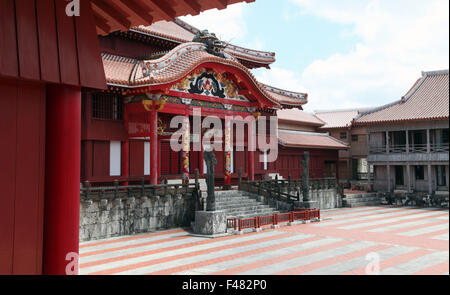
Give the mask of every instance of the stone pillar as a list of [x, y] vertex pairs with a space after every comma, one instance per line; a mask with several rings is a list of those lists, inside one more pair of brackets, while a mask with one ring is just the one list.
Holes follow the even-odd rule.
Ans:
[[406, 180], [407, 188], [407, 192], [410, 193], [411, 191], [411, 171], [410, 167], [411, 168], [410, 164], [408, 164], [406, 165], [407, 175], [407, 182]]
[[386, 165], [387, 169], [387, 188], [388, 192], [391, 192], [391, 176], [390, 165], [388, 164]]
[[158, 125], [158, 114], [156, 108], [155, 102], [153, 102], [152, 109], [150, 112], [150, 185], [154, 185], [158, 184], [158, 177], [159, 179], [158, 170], [158, 133], [157, 129]]
[[303, 202], [308, 202], [309, 200], [309, 162], [310, 154], [307, 150], [303, 153], [302, 164], [302, 185], [301, 183], [303, 198]]
[[225, 154], [224, 177], [225, 175], [224, 184], [224, 189], [231, 189], [231, 154], [233, 147], [232, 148], [231, 129], [231, 120], [227, 119], [225, 121]]
[[368, 164], [368, 191], [370, 192], [372, 191], [371, 184], [372, 186], [371, 175], [371, 166], [372, 165]]
[[207, 175], [206, 179], [207, 185], [207, 211], [215, 211], [216, 208], [215, 203], [215, 178], [214, 180], [215, 175], [214, 168], [217, 163], [217, 160], [214, 154], [214, 151], [210, 150], [212, 151], [205, 150], [204, 153], [204, 158], [206, 162], [207, 168]]
[[386, 131], [386, 153], [388, 154], [390, 153], [389, 144], [389, 131]]
[[409, 131], [407, 128], [406, 133], [406, 152], [408, 155], [410, 151], [409, 146]]
[[189, 115], [187, 114], [184, 119], [183, 141], [182, 158], [182, 179], [184, 184], [188, 184], [189, 182], [189, 177], [190, 171], [189, 162], [190, 140], [190, 128]]
[[427, 142], [427, 153], [430, 153], [431, 151], [431, 140], [430, 133], [430, 129], [428, 129], [426, 130]]
[[81, 146], [81, 88], [59, 85], [48, 85], [47, 92], [47, 105], [45, 175], [45, 201], [43, 255], [43, 275], [65, 275], [69, 262], [73, 265], [72, 272], [78, 273], [79, 233], [80, 199], [80, 168]]
[[430, 164], [427, 165], [428, 175], [428, 193], [431, 195], [433, 192], [432, 174], [432, 165]]

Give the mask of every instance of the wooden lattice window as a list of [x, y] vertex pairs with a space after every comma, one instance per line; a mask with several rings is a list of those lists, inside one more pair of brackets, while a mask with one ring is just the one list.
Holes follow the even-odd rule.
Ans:
[[123, 120], [123, 97], [119, 95], [106, 93], [94, 93], [92, 99], [93, 118], [99, 119], [116, 120]]

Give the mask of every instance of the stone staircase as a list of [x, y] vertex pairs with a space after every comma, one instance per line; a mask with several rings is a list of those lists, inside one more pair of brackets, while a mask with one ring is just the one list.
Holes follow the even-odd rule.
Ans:
[[262, 203], [257, 200], [257, 196], [246, 192], [238, 191], [222, 191], [220, 192], [216, 192], [216, 209], [219, 211], [225, 211], [228, 218], [236, 218], [241, 219], [250, 218], [258, 216], [265, 216], [278, 213], [282, 213], [276, 209]]
[[366, 193], [364, 194], [356, 194], [346, 195], [346, 196], [343, 200], [343, 207], [353, 207], [372, 206], [381, 205], [383, 201], [383, 198], [381, 194], [375, 193]]

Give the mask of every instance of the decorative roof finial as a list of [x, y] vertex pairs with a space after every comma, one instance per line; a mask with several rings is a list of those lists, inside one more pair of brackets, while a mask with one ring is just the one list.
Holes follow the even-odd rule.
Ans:
[[218, 39], [214, 33], [209, 33], [208, 29], [201, 31], [194, 37], [193, 42], [197, 42], [205, 44], [207, 46], [206, 51], [211, 54], [220, 57], [225, 58], [225, 56], [223, 52], [226, 47], [225, 43]]

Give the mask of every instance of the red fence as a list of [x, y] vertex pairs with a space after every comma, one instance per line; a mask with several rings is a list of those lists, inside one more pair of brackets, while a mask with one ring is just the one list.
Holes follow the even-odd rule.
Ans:
[[227, 219], [227, 228], [232, 228], [236, 230], [238, 228], [239, 231], [250, 228], [258, 229], [262, 226], [271, 225], [275, 226], [282, 223], [291, 223], [295, 221], [308, 221], [314, 219], [320, 219], [320, 209], [305, 209], [295, 208], [293, 212], [279, 214], [275, 214], [267, 216], [262, 216], [245, 219], [239, 219], [233, 218]]

